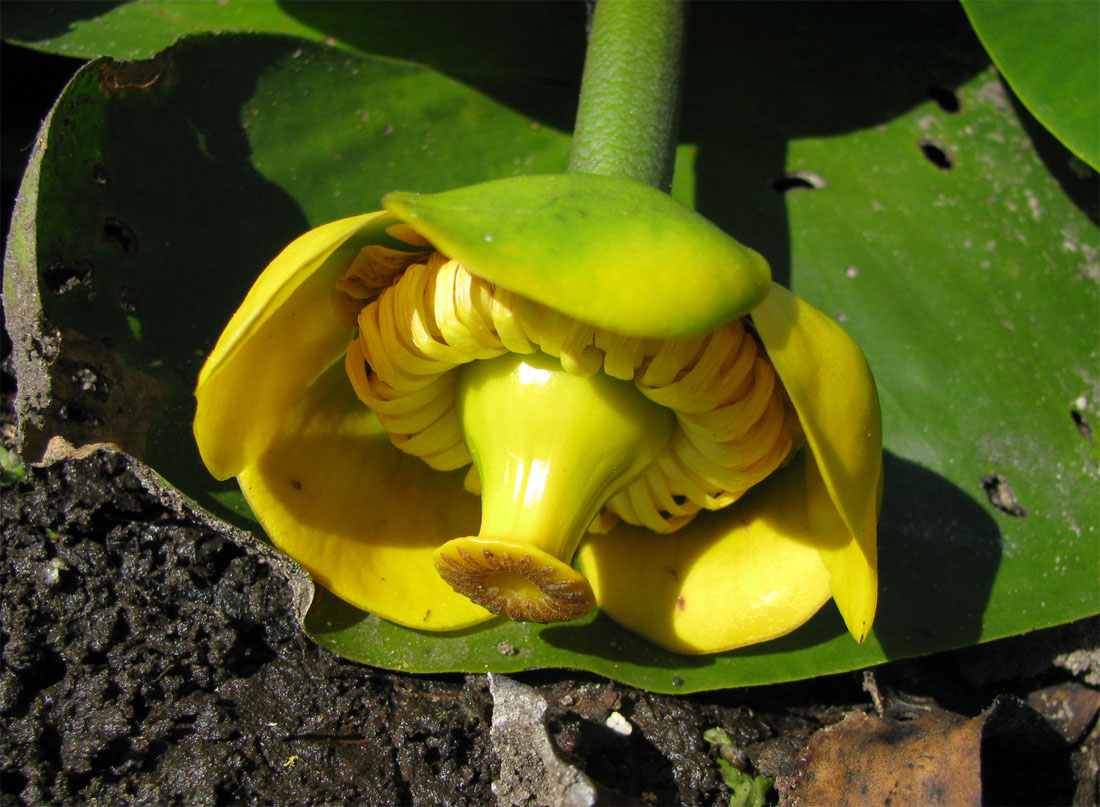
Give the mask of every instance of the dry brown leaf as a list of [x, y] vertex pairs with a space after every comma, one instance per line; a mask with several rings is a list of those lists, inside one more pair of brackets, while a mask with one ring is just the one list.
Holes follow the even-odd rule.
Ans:
[[980, 749], [984, 717], [968, 718], [946, 711], [931, 711], [910, 720], [896, 720], [857, 712], [848, 715], [842, 722], [818, 731], [811, 739], [798, 764], [796, 774], [776, 781], [785, 807], [888, 805], [892, 807], [943, 805], [981, 805]]

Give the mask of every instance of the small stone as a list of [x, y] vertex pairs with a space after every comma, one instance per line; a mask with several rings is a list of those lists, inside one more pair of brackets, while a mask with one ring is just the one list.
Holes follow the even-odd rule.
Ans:
[[1085, 648], [1058, 655], [1054, 659], [1054, 665], [1067, 670], [1077, 677], [1081, 678], [1086, 685], [1100, 686], [1100, 648]]
[[41, 582], [45, 585], [51, 587], [59, 585], [61, 577], [61, 572], [68, 569], [67, 565], [60, 557], [54, 557], [40, 567], [38, 575]]
[[560, 807], [594, 807], [598, 796], [594, 784], [585, 774], [559, 758], [543, 721], [548, 702], [535, 690], [506, 677], [490, 673], [488, 677], [491, 695], [494, 701], [490, 740], [500, 765], [500, 777], [492, 782], [491, 789], [500, 807], [536, 807], [540, 805]]
[[1033, 691], [1027, 698], [1028, 705], [1045, 718], [1048, 723], [1069, 743], [1076, 743], [1091, 724], [1100, 709], [1100, 692], [1075, 682], [1069, 682]]
[[632, 734], [633, 728], [632, 724], [618, 711], [613, 711], [606, 720], [605, 724], [610, 730], [624, 737]]

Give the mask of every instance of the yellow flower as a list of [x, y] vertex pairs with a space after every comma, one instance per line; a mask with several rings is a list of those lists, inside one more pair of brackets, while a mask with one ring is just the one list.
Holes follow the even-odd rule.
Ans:
[[293, 241], [264, 271], [226, 328], [199, 375], [194, 431], [202, 458], [216, 478], [235, 477], [271, 539], [329, 589], [353, 605], [405, 626], [440, 631], [469, 627], [498, 614], [542, 622], [575, 619], [597, 605], [613, 619], [659, 645], [684, 654], [717, 652], [781, 636], [802, 624], [832, 596], [853, 636], [862, 643], [871, 628], [877, 600], [876, 535], [882, 472], [881, 426], [874, 382], [859, 348], [832, 319], [771, 281], [765, 261], [663, 194], [631, 181], [584, 175], [508, 179], [435, 195], [391, 194], [382, 211], [326, 224]]

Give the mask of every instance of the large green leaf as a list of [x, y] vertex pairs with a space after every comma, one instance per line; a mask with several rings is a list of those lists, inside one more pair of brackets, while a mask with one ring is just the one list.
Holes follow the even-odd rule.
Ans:
[[203, 32], [287, 34], [343, 47], [356, 53], [411, 58], [453, 75], [501, 76], [508, 83], [520, 78], [579, 81], [584, 39], [568, 35], [581, 29], [586, 19], [582, 2], [528, 3], [503, 3], [496, 0], [432, 0], [350, 3], [343, 0], [52, 0], [48, 2], [13, 2], [5, 6], [4, 39], [70, 57], [132, 59], [149, 59], [184, 36]]
[[[986, 71], [959, 90], [964, 113], [953, 117], [928, 104], [875, 131], [853, 133], [839, 149], [834, 139], [792, 143], [788, 167], [821, 176], [827, 187], [790, 199], [793, 287], [841, 320], [865, 350], [880, 386], [887, 448], [898, 460], [889, 468], [882, 541], [883, 598], [877, 635], [888, 654], [922, 641], [921, 632], [972, 631], [984, 640], [1095, 612], [1099, 600], [1097, 447], [1079, 431], [1071, 414], [1086, 402], [1094, 414], [1097, 400], [1097, 228], [1044, 169], [1021, 123], [1009, 113], [1004, 90], [993, 71]], [[1013, 516], [991, 506], [982, 488], [982, 479], [994, 473], [1009, 480], [1027, 514]], [[919, 144], [941, 147], [951, 165], [948, 171], [922, 155]], [[955, 484], [955, 490], [938, 492], [930, 472]], [[838, 227], [850, 237], [836, 239]]]
[[117, 0], [55, 0], [51, 2], [12, 2], [5, 6], [4, 39], [70, 57], [90, 58], [109, 56], [120, 59], [143, 59], [152, 57], [185, 35], [206, 32], [258, 32], [288, 34], [320, 40], [322, 34], [299, 22], [276, 0], [194, 0], [171, 0], [164, 2]]
[[585, 3], [581, 1], [538, 3], [491, 0], [438, 0], [354, 2], [343, 0], [50, 0], [46, 2], [13, 2], [5, 6], [3, 38], [49, 53], [82, 58], [149, 59], [185, 35], [207, 32], [288, 34], [346, 49], [360, 55], [387, 56], [415, 61], [477, 86], [481, 91], [542, 122], [562, 129], [572, 126], [584, 52]]
[[1068, 0], [1064, 2], [1050, 2], [1046, 0], [963, 0], [963, 5], [978, 35], [997, 67], [1029, 111], [1075, 154], [1095, 169], [1100, 169], [1100, 5], [1089, 0]]
[[[551, 666], [580, 667], [652, 689], [681, 692], [805, 677], [963, 645], [1074, 619], [1097, 610], [1097, 449], [1076, 426], [1098, 417], [1096, 176], [1073, 177], [1064, 150], [1012, 104], [960, 16], [943, 4], [840, 7], [704, 4], [695, 7], [683, 132], [695, 145], [683, 150], [677, 192], [737, 238], [768, 256], [778, 277], [846, 325], [864, 348], [880, 383], [888, 451], [882, 535], [882, 606], [875, 631], [864, 647], [853, 644], [831, 604], [801, 630], [775, 642], [711, 657], [680, 657], [658, 650], [596, 614], [583, 623], [547, 627], [498, 622], [454, 636], [424, 634], [382, 622], [321, 591], [304, 622], [322, 644], [369, 663], [409, 670], [512, 670]], [[245, 527], [251, 523], [234, 487], [210, 481], [190, 440], [191, 388], [202, 359], [259, 269], [288, 241], [309, 226], [375, 207], [391, 189], [431, 192], [507, 175], [561, 170], [566, 161], [568, 138], [545, 123], [570, 117], [569, 96], [545, 94], [539, 123], [430, 70], [290, 38], [226, 35], [189, 38], [156, 61], [135, 66], [93, 62], [69, 86], [40, 137], [13, 227], [4, 280], [9, 327], [34, 330], [35, 322], [20, 314], [40, 287], [45, 316], [66, 331], [51, 380], [56, 406], [29, 436], [41, 451], [58, 431], [78, 443], [107, 438], [135, 452], [204, 507]], [[1010, 516], [990, 503], [980, 483], [995, 472], [1012, 483], [1027, 516]], [[482, 88], [501, 99], [533, 85], [503, 72]], [[38, 349], [16, 332], [16, 350]], [[721, 47], [733, 30], [744, 47]]]

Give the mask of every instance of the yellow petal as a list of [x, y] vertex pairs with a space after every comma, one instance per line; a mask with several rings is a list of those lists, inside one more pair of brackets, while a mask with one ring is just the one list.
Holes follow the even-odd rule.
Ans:
[[[807, 442], [833, 506], [847, 528], [848, 538], [821, 539], [822, 559], [832, 575], [832, 594], [853, 636], [862, 643], [871, 628], [877, 602], [877, 566], [876, 529], [881, 500], [882, 472], [881, 418], [875, 385], [868, 364], [858, 346], [834, 320], [774, 282], [767, 298], [751, 313], [752, 320], [771, 360], [790, 397], [806, 433]], [[828, 508], [823, 500], [812, 506]]]
[[[683, 653], [715, 653], [779, 637], [802, 625], [830, 598], [829, 577], [818, 550], [817, 536], [831, 526], [813, 521], [818, 515], [808, 507], [806, 463], [798, 455], [790, 465], [750, 491], [741, 500], [725, 510], [705, 513], [677, 533], [661, 535], [623, 524], [604, 535], [590, 535], [581, 546], [576, 560], [591, 584], [600, 607], [615, 621], [671, 651]], [[832, 529], [845, 530], [832, 510]]]
[[372, 213], [330, 223], [308, 232], [293, 242], [264, 270], [224, 330], [201, 371], [195, 393], [198, 404], [193, 429], [203, 461], [214, 476], [222, 480], [237, 474], [263, 450], [288, 412], [318, 376], [344, 353], [352, 332], [335, 317], [330, 296], [344, 259], [354, 254], [353, 242], [359, 245], [372, 221], [380, 228], [394, 222], [386, 213]]
[[476, 532], [479, 521], [479, 500], [463, 490], [464, 471], [442, 473], [395, 449], [374, 416], [355, 396], [341, 363], [322, 375], [285, 419], [282, 428], [257, 460], [238, 477], [246, 498], [274, 543], [297, 561], [321, 584], [354, 606], [405, 626], [430, 630], [454, 630], [489, 619], [493, 615], [453, 591], [435, 572], [432, 553], [449, 538]]

